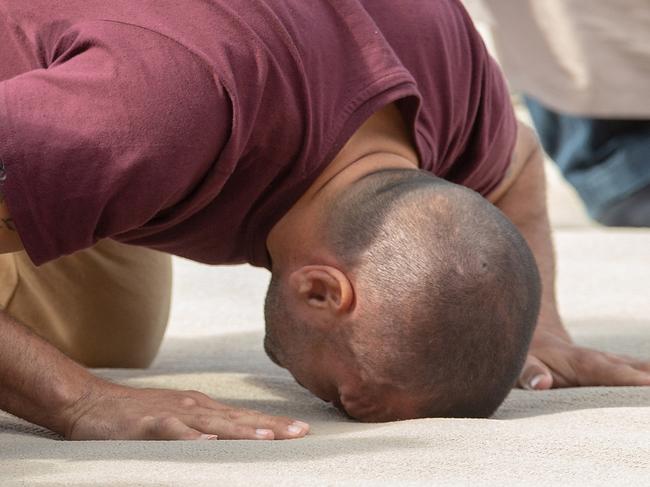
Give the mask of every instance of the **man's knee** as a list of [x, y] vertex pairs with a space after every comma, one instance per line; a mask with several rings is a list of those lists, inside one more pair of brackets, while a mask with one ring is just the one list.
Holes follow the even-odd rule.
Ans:
[[[8, 312], [72, 358], [89, 367], [146, 367], [153, 361], [162, 340], [169, 314], [171, 295], [171, 258], [167, 255], [141, 248], [123, 245], [110, 241], [105, 241], [92, 248], [35, 268], [24, 253], [13, 256], [18, 278], [5, 304]], [[9, 269], [11, 263], [7, 261], [2, 264]]]

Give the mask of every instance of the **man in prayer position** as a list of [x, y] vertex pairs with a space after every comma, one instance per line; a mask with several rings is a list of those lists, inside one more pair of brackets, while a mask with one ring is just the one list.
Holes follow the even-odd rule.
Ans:
[[504, 81], [462, 6], [455, 0], [185, 0], [111, 0], [0, 0], [0, 252], [0, 408], [73, 439], [280, 439], [304, 437], [310, 426], [300, 421], [227, 406], [197, 392], [129, 388], [94, 377], [85, 367], [147, 367], [158, 350], [169, 314], [171, 253], [209, 264], [249, 263], [272, 272], [266, 303], [266, 351], [275, 362], [289, 369], [299, 383], [360, 421], [382, 421], [435, 416], [491, 416], [515, 383], [538, 390], [553, 386], [650, 384], [648, 365], [575, 346], [562, 326], [554, 298], [554, 263], [546, 208], [542, 155], [533, 133], [516, 122]]

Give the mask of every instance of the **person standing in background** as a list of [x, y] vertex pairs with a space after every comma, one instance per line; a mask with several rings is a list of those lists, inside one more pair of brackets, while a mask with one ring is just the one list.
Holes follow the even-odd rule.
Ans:
[[621, 0], [615, 3], [589, 0], [554, 0], [545, 2], [530, 0], [464, 0], [475, 19], [489, 26], [494, 49], [513, 88], [522, 93], [544, 148], [579, 194], [590, 216], [599, 223], [610, 226], [650, 227], [650, 10], [644, 0]]

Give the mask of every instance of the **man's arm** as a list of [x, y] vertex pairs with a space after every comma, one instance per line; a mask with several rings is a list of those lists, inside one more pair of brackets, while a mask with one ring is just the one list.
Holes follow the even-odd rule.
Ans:
[[[308, 431], [308, 425], [287, 418], [269, 416], [255, 411], [232, 408], [217, 402], [198, 392], [148, 389], [135, 389], [114, 384], [96, 377], [5, 313], [0, 310], [0, 409], [50, 429], [69, 439], [157, 439], [161, 440], [228, 439], [282, 439], [303, 437]], [[0, 201], [0, 253], [15, 252], [23, 247], [4, 202]]]
[[66, 411], [91, 388], [93, 377], [85, 369], [61, 354], [54, 348], [36, 336], [5, 313], [0, 311], [0, 408], [29, 421], [46, 427], [62, 435], [66, 435]]
[[520, 386], [533, 389], [547, 389], [553, 387], [600, 385], [650, 385], [650, 363], [612, 355], [574, 345], [563, 325], [557, 309], [555, 293], [555, 260], [546, 202], [546, 185], [543, 153], [532, 129], [520, 123], [518, 127], [517, 141], [510, 169], [504, 181], [488, 198], [519, 228], [534, 254], [541, 274], [543, 288], [540, 315], [527, 360], [520, 377]]

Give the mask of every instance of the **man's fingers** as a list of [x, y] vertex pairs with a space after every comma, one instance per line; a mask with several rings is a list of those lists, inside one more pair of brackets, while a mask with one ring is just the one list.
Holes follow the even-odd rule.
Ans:
[[603, 353], [611, 362], [616, 363], [626, 364], [638, 370], [650, 373], [650, 362], [644, 361], [638, 359], [623, 355], [615, 355], [611, 353]]
[[220, 439], [249, 439], [254, 440], [291, 439], [304, 437], [308, 432], [310, 427], [305, 423], [286, 417], [270, 416], [254, 410], [230, 407], [216, 401], [197, 391], [183, 391], [179, 396], [177, 406], [181, 408], [183, 421], [204, 434], [217, 434]]
[[636, 369], [647, 373], [650, 374], [650, 363], [648, 362], [633, 361], [630, 365], [634, 368]]
[[216, 434], [222, 439], [264, 440], [301, 438], [306, 435], [309, 429], [308, 425], [286, 418], [279, 418], [263, 415], [259, 413], [254, 414], [244, 411], [233, 409], [218, 415], [187, 416], [185, 420], [193, 428], [206, 434]]
[[578, 346], [571, 342], [568, 336], [561, 336], [548, 332], [537, 333], [519, 379], [519, 385], [524, 388], [541, 390], [553, 387], [600, 386], [650, 386], [650, 362]]
[[294, 420], [287, 417], [272, 416], [266, 415], [257, 411], [247, 410], [233, 410], [228, 417], [242, 425], [271, 430], [274, 434], [274, 439], [291, 439], [304, 437], [309, 431], [309, 425], [303, 422]]
[[614, 360], [604, 355], [600, 355], [591, 362], [583, 365], [583, 373], [580, 374], [580, 385], [589, 386], [646, 386], [650, 385], [650, 373], [642, 369], [637, 368], [638, 365], [645, 367], [648, 365], [640, 362], [627, 363], [623, 363], [618, 360]]
[[549, 389], [553, 386], [554, 380], [553, 376], [549, 368], [538, 359], [532, 355], [528, 355], [527, 359], [519, 378], [519, 386], [525, 389], [532, 390], [544, 390]]
[[218, 435], [205, 434], [195, 429], [188, 426], [182, 421], [175, 417], [172, 416], [163, 418], [147, 418], [144, 425], [150, 439], [167, 441], [178, 440], [208, 440], [217, 439]]
[[206, 434], [216, 434], [219, 438], [225, 440], [272, 440], [276, 438], [273, 430], [266, 428], [239, 424], [222, 416], [206, 415], [201, 416], [195, 416], [187, 417], [186, 420], [193, 428]]

